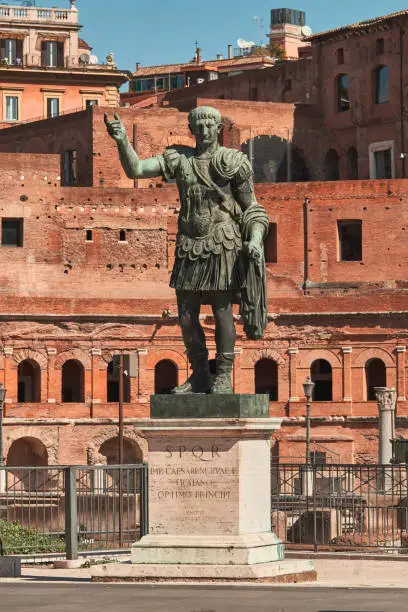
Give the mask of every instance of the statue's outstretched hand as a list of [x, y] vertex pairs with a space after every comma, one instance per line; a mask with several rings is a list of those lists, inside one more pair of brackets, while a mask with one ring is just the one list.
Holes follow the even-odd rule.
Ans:
[[104, 118], [108, 134], [118, 143], [126, 142], [127, 138], [127, 133], [125, 128], [120, 119], [119, 115], [115, 112], [113, 121], [109, 121], [108, 115], [109, 114], [105, 113]]

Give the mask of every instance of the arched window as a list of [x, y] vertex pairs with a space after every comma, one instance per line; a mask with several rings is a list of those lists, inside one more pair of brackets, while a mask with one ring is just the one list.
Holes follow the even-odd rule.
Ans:
[[335, 149], [330, 149], [327, 153], [325, 159], [325, 181], [335, 181], [339, 180], [339, 155]]
[[35, 360], [28, 359], [21, 362], [18, 366], [18, 403], [39, 403], [41, 400], [41, 370], [39, 365]]
[[345, 112], [350, 109], [349, 90], [349, 83], [347, 74], [339, 74], [336, 79], [336, 106], [338, 112]]
[[[140, 472], [132, 469], [123, 468], [120, 470], [118, 469], [104, 470], [103, 475], [103, 489], [109, 491], [114, 494], [119, 492], [119, 485], [122, 481], [122, 491], [128, 493], [135, 493], [140, 490]], [[125, 437], [123, 440], [123, 462], [125, 465], [140, 464], [143, 460], [143, 455], [140, 446], [134, 441]], [[105, 456], [107, 465], [115, 466], [119, 465], [119, 439], [117, 437], [110, 439], [103, 443], [99, 449], [99, 454]]]
[[375, 104], [380, 104], [385, 103], [389, 101], [389, 70], [388, 66], [378, 66], [374, 71], [373, 81], [374, 89], [374, 100]]
[[62, 402], [67, 403], [81, 403], [85, 401], [84, 392], [84, 366], [79, 361], [72, 359], [64, 363], [62, 367]]
[[241, 149], [248, 157], [254, 169], [254, 180], [256, 183], [285, 182], [291, 181], [296, 182], [301, 182], [309, 180], [309, 172], [304, 158], [297, 148], [287, 140], [274, 135], [259, 135], [243, 143]]
[[357, 151], [355, 147], [350, 147], [347, 152], [347, 180], [358, 180], [358, 155]]
[[48, 452], [42, 441], [33, 437], [24, 437], [18, 439], [13, 442], [9, 450], [6, 463], [10, 468], [10, 475], [12, 474], [15, 480], [10, 483], [14, 491], [20, 489], [27, 491], [35, 491], [47, 489], [51, 486], [51, 482], [48, 476], [48, 470], [39, 471], [23, 469], [29, 467], [48, 466]]
[[366, 389], [367, 401], [375, 401], [376, 399], [375, 390], [374, 392], [375, 387], [386, 387], [386, 367], [384, 363], [381, 359], [374, 358], [367, 361], [365, 365]]
[[268, 394], [271, 401], [278, 401], [278, 365], [274, 360], [265, 358], [258, 361], [255, 365], [255, 394]]
[[[107, 399], [108, 403], [119, 402], [119, 380], [120, 376], [119, 365], [119, 356], [107, 364]], [[123, 403], [130, 403], [130, 381], [129, 377], [124, 372], [123, 379]]]
[[313, 401], [332, 401], [332, 368], [329, 362], [323, 359], [320, 359], [313, 362], [311, 366], [311, 378], [315, 385], [312, 397]]
[[167, 394], [178, 385], [178, 368], [176, 364], [170, 360], [161, 360], [156, 364], [155, 369], [155, 394]]

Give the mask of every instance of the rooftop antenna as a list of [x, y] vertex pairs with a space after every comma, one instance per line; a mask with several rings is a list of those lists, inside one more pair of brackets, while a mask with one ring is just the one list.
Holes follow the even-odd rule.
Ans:
[[261, 39], [260, 46], [263, 46], [264, 34], [264, 21], [262, 17], [258, 16], [254, 16], [252, 20], [254, 24], [260, 28], [261, 32]]

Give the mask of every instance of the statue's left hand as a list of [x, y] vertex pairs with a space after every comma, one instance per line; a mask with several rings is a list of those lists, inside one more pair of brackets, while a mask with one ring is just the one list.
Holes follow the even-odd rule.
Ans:
[[262, 261], [263, 253], [263, 246], [258, 241], [251, 239], [246, 245], [246, 251], [249, 257], [253, 260], [259, 263]]

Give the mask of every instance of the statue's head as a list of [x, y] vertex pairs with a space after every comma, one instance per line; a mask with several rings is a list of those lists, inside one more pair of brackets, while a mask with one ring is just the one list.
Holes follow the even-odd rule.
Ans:
[[189, 121], [189, 126], [192, 133], [201, 144], [211, 144], [218, 140], [218, 136], [222, 126], [221, 122], [222, 118], [220, 112], [215, 108], [206, 106], [202, 106], [194, 109], [190, 112], [188, 117]]

